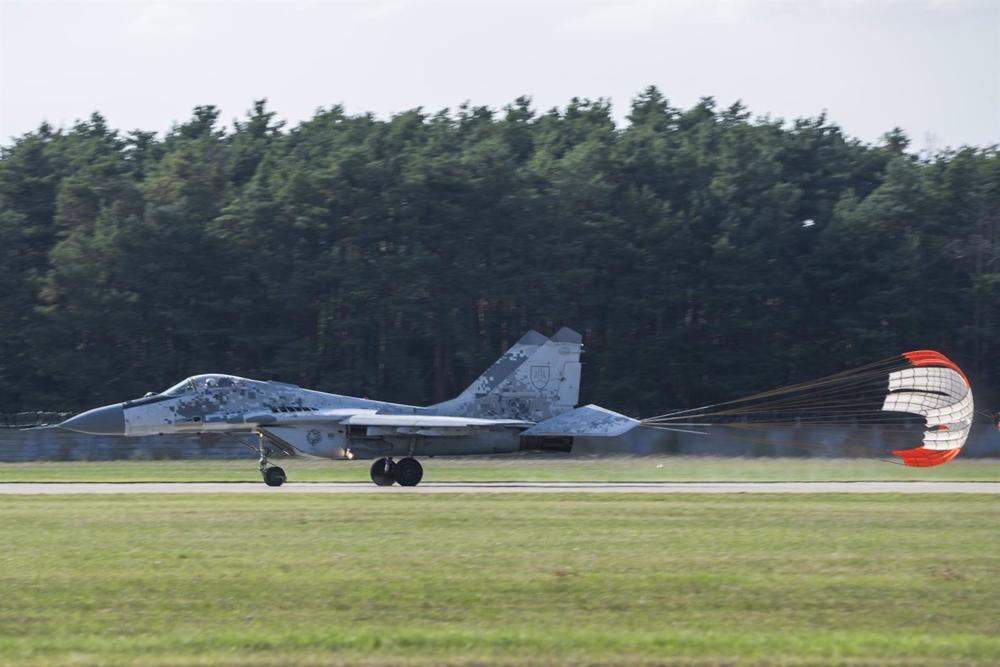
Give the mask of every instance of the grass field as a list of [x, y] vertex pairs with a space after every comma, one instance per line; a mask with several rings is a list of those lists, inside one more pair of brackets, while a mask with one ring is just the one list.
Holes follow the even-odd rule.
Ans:
[[1000, 663], [1000, 499], [994, 496], [717, 496], [561, 495], [275, 496], [13, 496], [0, 498], [5, 543], [0, 553], [0, 665], [178, 665], [459, 664], [856, 665], [995, 665]]
[[[508, 458], [486, 459], [471, 457], [454, 459], [440, 458], [424, 459], [425, 481], [779, 481], [937, 480], [942, 481], [1000, 481], [1000, 459], [959, 459], [936, 468], [912, 468], [872, 459], [789, 459], [687, 457], [547, 458]], [[254, 458], [233, 460], [208, 460], [0, 463], [0, 482], [58, 482], [79, 481], [106, 482], [171, 481], [261, 481]], [[274, 459], [287, 470], [290, 481], [315, 481], [368, 482], [368, 461], [319, 461], [299, 459]]]

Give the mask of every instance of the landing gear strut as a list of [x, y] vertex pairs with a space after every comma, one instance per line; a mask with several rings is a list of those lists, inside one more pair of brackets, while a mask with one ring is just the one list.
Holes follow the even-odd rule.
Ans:
[[259, 434], [260, 442], [259, 448], [260, 454], [259, 467], [264, 483], [268, 486], [275, 487], [279, 487], [285, 482], [287, 478], [284, 470], [280, 467], [270, 464], [267, 457], [273, 450], [267, 443], [266, 439], [263, 434]]
[[371, 479], [377, 486], [391, 486], [397, 482], [402, 486], [416, 486], [422, 480], [423, 470], [421, 464], [415, 459], [411, 457], [406, 457], [397, 462], [393, 462], [391, 458], [380, 458], [373, 463], [370, 470]]

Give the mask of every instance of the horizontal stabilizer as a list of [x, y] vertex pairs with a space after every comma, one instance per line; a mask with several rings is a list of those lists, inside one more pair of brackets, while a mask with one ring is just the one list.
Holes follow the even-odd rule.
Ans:
[[612, 437], [621, 435], [640, 425], [639, 421], [596, 405], [589, 404], [538, 423], [520, 434], [523, 436], [573, 436]]

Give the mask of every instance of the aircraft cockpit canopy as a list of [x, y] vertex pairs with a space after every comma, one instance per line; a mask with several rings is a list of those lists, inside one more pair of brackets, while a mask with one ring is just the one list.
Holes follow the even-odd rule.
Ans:
[[234, 376], [221, 374], [203, 374], [189, 377], [166, 390], [161, 395], [172, 396], [179, 396], [192, 393], [206, 389], [214, 389], [234, 386], [240, 378]]
[[194, 392], [194, 386], [190, 377], [162, 392], [162, 395], [169, 396], [178, 396]]

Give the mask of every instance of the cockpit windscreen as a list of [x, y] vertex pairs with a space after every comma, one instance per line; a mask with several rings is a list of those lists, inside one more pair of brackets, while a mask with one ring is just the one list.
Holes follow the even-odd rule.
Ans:
[[194, 385], [189, 377], [166, 390], [161, 394], [168, 396], [178, 396], [184, 394], [194, 392]]

